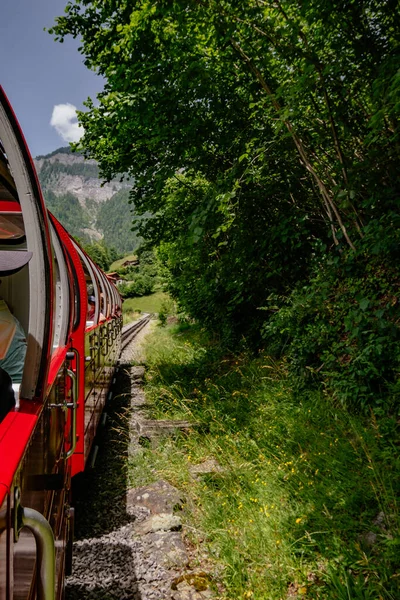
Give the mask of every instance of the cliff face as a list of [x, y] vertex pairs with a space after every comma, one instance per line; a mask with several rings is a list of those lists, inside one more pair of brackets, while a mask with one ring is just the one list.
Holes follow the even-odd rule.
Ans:
[[57, 196], [65, 194], [69, 192], [75, 196], [84, 208], [88, 199], [97, 203], [102, 203], [109, 199], [118, 191], [122, 189], [128, 189], [132, 186], [124, 182], [115, 181], [103, 184], [99, 178], [99, 170], [95, 160], [85, 160], [83, 156], [78, 154], [72, 153], [69, 148], [61, 148], [48, 155], [37, 157], [34, 161], [43, 191], [46, 197], [46, 192], [51, 191]]
[[104, 184], [99, 177], [99, 170], [96, 160], [87, 160], [81, 155], [71, 152], [70, 148], [60, 148], [45, 156], [38, 156], [34, 161], [45, 200], [47, 206], [72, 235], [79, 238], [83, 243], [89, 243], [94, 241], [103, 240], [106, 245], [114, 247], [118, 252], [125, 253], [134, 250], [138, 243], [136, 235], [131, 231], [133, 215], [132, 207], [129, 203], [129, 191], [133, 185], [126, 182], [114, 181]]

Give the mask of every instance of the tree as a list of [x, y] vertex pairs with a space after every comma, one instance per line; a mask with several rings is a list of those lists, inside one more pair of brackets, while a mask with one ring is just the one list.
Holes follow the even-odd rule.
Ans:
[[[136, 197], [138, 209], [158, 210], [164, 182], [178, 170], [190, 168], [200, 171], [214, 182], [223, 173], [235, 171], [236, 181], [243, 182], [249, 170], [262, 165], [271, 145], [290, 144], [292, 164], [300, 161], [314, 209], [329, 225], [335, 244], [343, 242], [353, 248], [365, 222], [376, 207], [376, 199], [371, 199], [371, 189], [384, 185], [398, 160], [399, 148], [395, 135], [399, 80], [397, 74], [399, 20], [395, 2], [372, 0], [333, 4], [324, 0], [310, 0], [306, 2], [250, 0], [239, 4], [230, 0], [193, 0], [165, 2], [87, 1], [68, 2], [65, 16], [59, 18], [52, 31], [59, 40], [69, 34], [82, 36], [82, 49], [88, 66], [95, 69], [106, 78], [105, 91], [99, 95], [100, 104], [97, 108], [88, 100], [89, 111], [79, 115], [86, 132], [82, 144], [87, 155], [97, 157], [105, 177], [128, 172], [137, 179]], [[294, 194], [294, 209], [305, 210]], [[387, 200], [393, 202], [393, 191]]]
[[[139, 223], [139, 231], [149, 243], [159, 247], [159, 253], [170, 274], [170, 289], [191, 315], [202, 319], [213, 329], [236, 339], [252, 325], [256, 333], [262, 321], [275, 321], [274, 336], [287, 331], [287, 319], [292, 320], [290, 341], [294, 357], [302, 347], [303, 372], [324, 373], [325, 364], [370, 380], [372, 393], [381, 393], [387, 384], [373, 365], [372, 348], [392, 348], [397, 342], [398, 325], [387, 298], [397, 297], [397, 278], [389, 287], [387, 273], [398, 270], [399, 115], [399, 14], [396, 0], [274, 0], [248, 0], [239, 3], [232, 0], [71, 0], [52, 31], [57, 40], [70, 35], [81, 38], [86, 64], [104, 77], [106, 82], [96, 106], [90, 99], [78, 117], [86, 132], [79, 147], [88, 157], [97, 159], [105, 179], [126, 174], [136, 182], [131, 194], [137, 213], [149, 215]], [[302, 337], [305, 323], [319, 323], [313, 329], [313, 363], [308, 362], [311, 345]], [[340, 336], [340, 349], [332, 351], [334, 337]], [[351, 342], [351, 353], [339, 354]], [[391, 380], [398, 369], [393, 358]], [[358, 285], [350, 285], [354, 274]], [[361, 360], [369, 366], [360, 370]]]
[[108, 247], [103, 240], [102, 240], [82, 246], [87, 253], [97, 265], [105, 271], [107, 271], [112, 263], [120, 257], [113, 247]]

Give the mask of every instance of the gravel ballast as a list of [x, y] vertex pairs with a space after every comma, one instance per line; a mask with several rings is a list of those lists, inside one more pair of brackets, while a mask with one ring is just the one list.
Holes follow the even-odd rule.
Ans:
[[[95, 467], [77, 478], [75, 482], [76, 528], [73, 555], [72, 575], [66, 578], [66, 600], [205, 600], [211, 597], [209, 590], [198, 591], [184, 578], [188, 570], [189, 559], [182, 535], [181, 519], [177, 513], [183, 502], [180, 492], [166, 481], [159, 481], [140, 488], [130, 489], [127, 483], [127, 458], [142, 450], [137, 435], [137, 419], [145, 418], [144, 411], [146, 403], [141, 383], [145, 368], [122, 365], [114, 388], [113, 397], [107, 408], [108, 422], [103, 433]], [[124, 360], [141, 357], [140, 343], [133, 343], [124, 353]], [[152, 324], [148, 324], [139, 334], [141, 341]]]

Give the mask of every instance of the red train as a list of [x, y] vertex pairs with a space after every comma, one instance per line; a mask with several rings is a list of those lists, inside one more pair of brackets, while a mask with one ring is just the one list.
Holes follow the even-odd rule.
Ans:
[[26, 335], [26, 353], [21, 365], [21, 378], [11, 380], [17, 406], [8, 409], [1, 405], [6, 400], [9, 389], [0, 389], [0, 559], [0, 600], [49, 600], [63, 597], [66, 558], [71, 544], [71, 520], [70, 497], [71, 477], [85, 469], [119, 355], [122, 323], [121, 298], [113, 285], [45, 207], [34, 166], [21, 130], [4, 92], [0, 86], [0, 303], [12, 316], [0, 312], [0, 371], [5, 372], [10, 343], [10, 329], [17, 327]]

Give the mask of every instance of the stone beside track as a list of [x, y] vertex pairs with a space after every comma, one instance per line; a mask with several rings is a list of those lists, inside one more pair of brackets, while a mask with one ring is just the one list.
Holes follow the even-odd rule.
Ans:
[[[107, 407], [108, 423], [104, 430], [95, 467], [82, 475], [75, 481], [76, 505], [76, 539], [74, 546], [72, 575], [66, 578], [66, 600], [205, 600], [212, 597], [206, 575], [202, 573], [193, 573], [190, 569], [190, 559], [182, 537], [179, 513], [183, 500], [179, 491], [164, 480], [130, 490], [127, 480], [127, 461], [133, 461], [136, 454], [144, 451], [139, 441], [137, 422], [145, 418], [146, 400], [142, 386], [144, 367], [121, 364], [113, 394], [113, 398]], [[143, 359], [141, 342], [151, 327], [149, 322], [126, 350], [123, 359], [139, 361]]]

